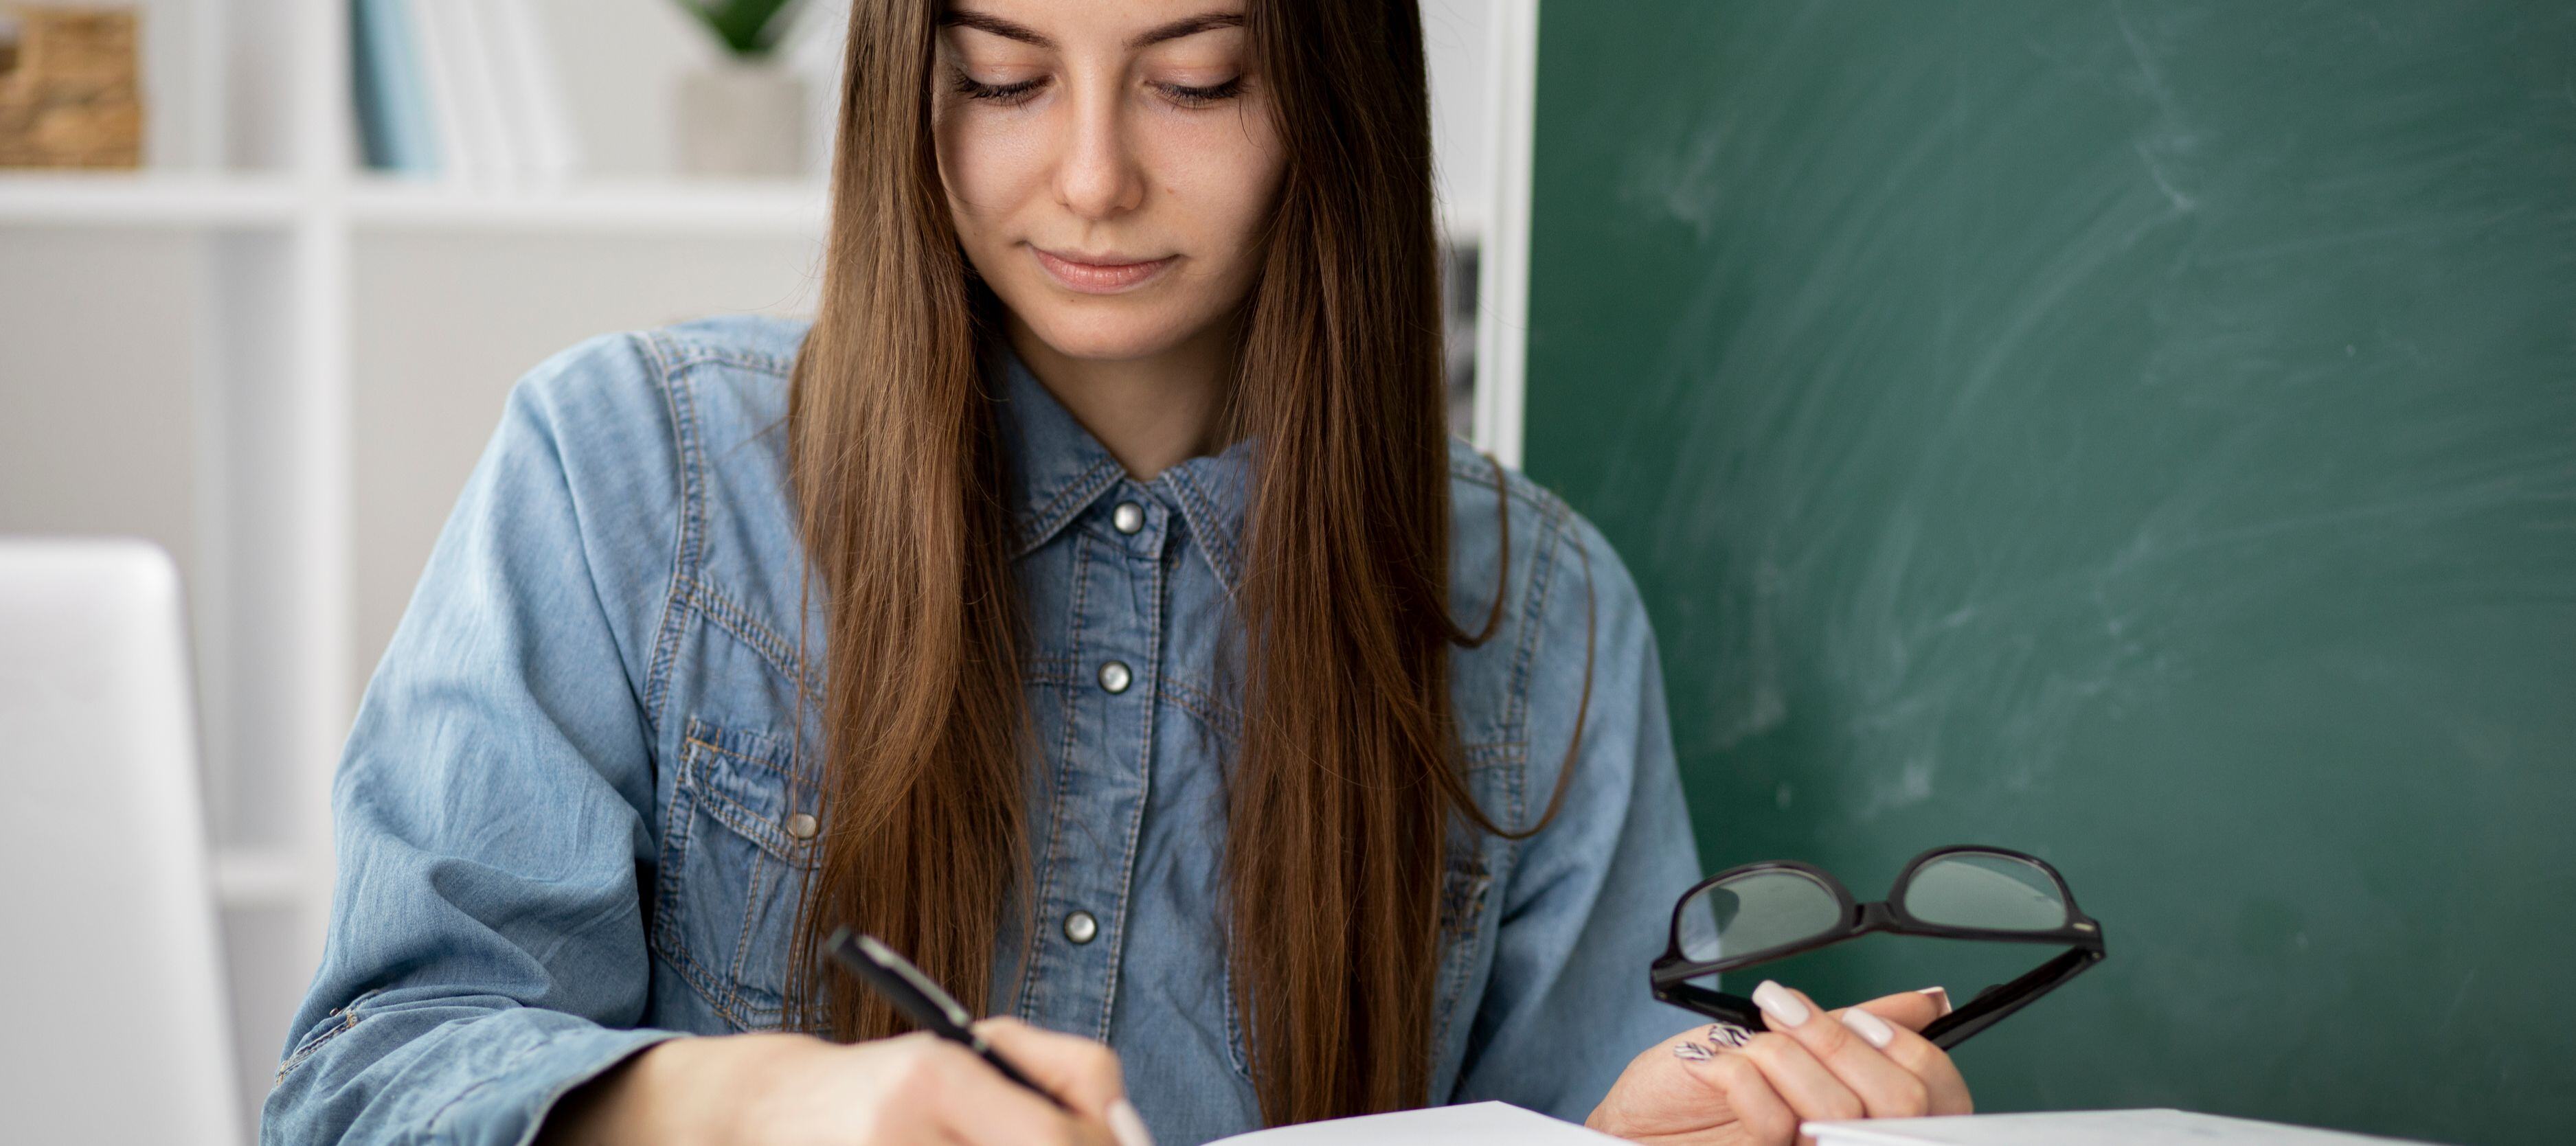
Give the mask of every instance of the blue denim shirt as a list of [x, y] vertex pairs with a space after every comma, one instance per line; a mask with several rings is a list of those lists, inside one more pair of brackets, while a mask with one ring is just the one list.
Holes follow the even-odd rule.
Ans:
[[[364, 698], [333, 787], [338, 877], [325, 953], [263, 1112], [265, 1142], [527, 1142], [556, 1098], [656, 1039], [777, 1027], [801, 866], [815, 854], [818, 729], [797, 736], [799, 649], [822, 646], [820, 602], [810, 609], [782, 451], [787, 376], [804, 324], [742, 316], [593, 339], [549, 359], [517, 385]], [[1122, 1058], [1134, 1104], [1165, 1146], [1205, 1141], [1260, 1124], [1222, 954], [1221, 771], [1240, 718], [1220, 665], [1241, 566], [1248, 446], [1191, 460], [1140, 483], [1007, 355], [1002, 424], [1017, 472], [1017, 571], [1032, 629], [1024, 683], [1036, 736], [1029, 824], [1040, 928], [1022, 977], [1015, 935], [995, 957], [993, 1009], [1108, 1042]], [[1596, 678], [1563, 815], [1527, 842], [1467, 834], [1445, 869], [1430, 1102], [1501, 1100], [1580, 1120], [1635, 1053], [1694, 1021], [1650, 999], [1644, 972], [1663, 945], [1672, 900], [1699, 872], [1671, 752], [1653, 636], [1629, 575], [1591, 526], [1517, 473], [1507, 475], [1510, 549], [1503, 548], [1490, 465], [1460, 443], [1452, 451], [1454, 608], [1466, 626], [1481, 625], [1506, 563], [1504, 626], [1486, 645], [1453, 651], [1454, 706], [1472, 791], [1503, 824], [1527, 824], [1543, 807], [1575, 729], [1591, 583]]]

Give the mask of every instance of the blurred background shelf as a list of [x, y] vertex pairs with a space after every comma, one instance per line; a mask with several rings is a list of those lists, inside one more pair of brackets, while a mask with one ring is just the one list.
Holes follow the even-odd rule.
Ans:
[[[243, 230], [285, 227], [303, 219], [340, 220], [364, 230], [523, 231], [565, 235], [650, 233], [792, 237], [821, 236], [827, 220], [827, 185], [815, 179], [596, 178], [514, 190], [482, 189], [394, 176], [365, 174], [321, 182], [287, 175], [14, 171], [0, 175], [0, 226], [189, 228]], [[1485, 226], [1481, 205], [1467, 203], [1444, 210], [1443, 232], [1470, 245]]]
[[820, 235], [825, 219], [825, 187], [813, 180], [600, 179], [569, 182], [556, 187], [498, 191], [374, 175], [322, 181], [281, 175], [14, 171], [0, 175], [0, 226], [246, 229], [281, 228], [305, 219], [371, 229], [536, 231], [553, 233], [632, 232], [790, 236]]
[[363, 177], [352, 185], [346, 202], [353, 222], [361, 228], [449, 231], [533, 231], [555, 234], [592, 232], [714, 235], [821, 236], [826, 220], [827, 189], [820, 180], [743, 180], [609, 179], [576, 181], [557, 187], [501, 192], [477, 191], [390, 177]]
[[288, 176], [139, 172], [55, 172], [12, 170], [0, 173], [0, 226], [119, 226], [245, 228], [285, 226], [305, 212], [309, 197]]

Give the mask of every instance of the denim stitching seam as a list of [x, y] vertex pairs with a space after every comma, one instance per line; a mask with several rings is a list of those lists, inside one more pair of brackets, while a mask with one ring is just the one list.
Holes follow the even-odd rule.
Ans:
[[1071, 657], [1036, 657], [1028, 659], [1025, 670], [1027, 682], [1053, 685], [1073, 682], [1079, 675], [1078, 663]]
[[700, 611], [712, 622], [741, 641], [786, 680], [792, 690], [801, 689], [809, 698], [820, 702], [823, 698], [817, 682], [802, 677], [802, 662], [778, 633], [752, 616], [748, 610], [724, 596], [700, 578], [682, 578], [682, 590], [686, 603]]
[[1115, 458], [1104, 457], [1060, 487], [1044, 506], [1034, 511], [1022, 525], [1015, 556], [1026, 556], [1059, 531], [1075, 509], [1095, 499], [1104, 491], [1115, 484], [1121, 470]]
[[1231, 708], [1200, 690], [1172, 680], [1168, 685], [1170, 692], [1158, 698], [1166, 701], [1190, 715], [1209, 731], [1225, 738], [1232, 743], [1240, 743], [1240, 717]]
[[[1077, 538], [1073, 550], [1073, 598], [1069, 618], [1068, 647], [1072, 654], [1065, 659], [1075, 670], [1066, 674], [1062, 683], [1061, 724], [1055, 763], [1053, 790], [1050, 794], [1046, 869], [1039, 874], [1039, 885], [1031, 902], [1031, 927], [1039, 927], [1051, 902], [1062, 842], [1068, 788], [1074, 754], [1074, 732], [1078, 725], [1079, 669], [1090, 560], [1087, 548]], [[1021, 968], [1020, 1012], [1024, 1021], [1036, 1021], [1040, 1003], [1042, 977], [1038, 964], [1047, 961], [1041, 941], [1033, 934], [1029, 943], [1029, 966]]]
[[748, 1016], [757, 1012], [745, 994], [744, 972], [748, 952], [753, 943], [754, 921], [757, 915], [758, 900], [757, 893], [765, 861], [755, 856], [746, 866], [742, 914], [738, 922], [734, 956], [728, 973], [727, 990], [737, 1007]]
[[439, 1131], [439, 1125], [451, 1111], [463, 1103], [474, 1093], [511, 1074], [519, 1065], [556, 1044], [568, 1033], [559, 1031], [545, 1035], [506, 1060], [497, 1068], [459, 1090], [438, 1107], [422, 1122], [423, 1135], [436, 1135]]
[[[700, 758], [696, 766], [683, 774], [694, 778], [693, 788], [711, 815], [769, 856], [783, 863], [801, 867], [806, 865], [810, 847], [788, 839], [783, 830], [724, 792], [721, 785], [712, 782], [704, 759]], [[796, 795], [792, 788], [787, 797], [790, 807], [796, 803]]]
[[665, 725], [670, 676], [685, 623], [684, 587], [696, 579], [705, 476], [700, 469], [699, 443], [693, 407], [682, 391], [684, 380], [671, 369], [665, 338], [650, 335], [640, 341], [654, 364], [657, 385], [662, 390], [673, 428], [681, 489], [680, 530], [667, 594], [648, 675], [645, 697], [646, 718], [657, 735]]
[[1211, 498], [1186, 474], [1176, 474], [1172, 484], [1181, 495], [1186, 515], [1193, 527], [1192, 533], [1202, 552], [1207, 554], [1229, 601], [1236, 601], [1242, 565], [1234, 538], [1226, 536]]
[[[1441, 940], [1446, 950], [1442, 977], [1445, 981], [1433, 1042], [1434, 1051], [1445, 1043], [1466, 981], [1470, 976], [1478, 932], [1475, 924], [1481, 917], [1485, 898], [1493, 881], [1490, 869], [1477, 854], [1467, 865], [1466, 881], [1470, 890], [1462, 891], [1463, 901], [1455, 919], [1442, 921]], [[1450, 881], [1460, 874], [1454, 869], [1444, 872], [1444, 902]]]
[[708, 365], [729, 366], [766, 374], [783, 379], [792, 376], [793, 360], [762, 352], [702, 342], [675, 336], [666, 330], [656, 330], [652, 334], [668, 344], [673, 367], [678, 370]]
[[[665, 852], [671, 859], [657, 878], [665, 892], [655, 928], [658, 949], [680, 976], [718, 1016], [739, 1029], [746, 1026], [725, 999], [715, 976], [704, 968], [690, 951], [677, 919], [679, 872], [686, 859], [695, 819], [682, 810], [684, 791], [692, 807], [696, 804], [697, 788], [674, 781], [674, 795], [665, 815]], [[692, 717], [687, 724], [690, 731], [712, 731], [710, 727]], [[690, 762], [684, 745], [682, 764], [683, 775]]]
[[339, 1021], [295, 1049], [279, 1067], [272, 1081], [272, 1087], [283, 1082], [287, 1075], [325, 1046], [355, 1026], [361, 1017], [360, 1007], [383, 992], [381, 988], [362, 992], [339, 1010]]
[[[1505, 488], [1510, 498], [1537, 512], [1546, 513], [1552, 496], [1545, 489], [1515, 471], [1506, 470]], [[1452, 458], [1449, 464], [1452, 480], [1469, 482], [1479, 489], [1489, 490], [1494, 488], [1491, 466], [1480, 455], [1474, 462]]]
[[1118, 887], [1111, 905], [1107, 980], [1103, 987], [1096, 1039], [1104, 1042], [1108, 1039], [1116, 1001], [1116, 983], [1123, 950], [1125, 907], [1131, 890], [1136, 854], [1144, 811], [1150, 802], [1152, 761], [1154, 749], [1154, 698], [1160, 691], [1165, 596], [1169, 589], [1164, 561], [1155, 562], [1153, 588], [1150, 598], [1145, 663], [1147, 694], [1137, 721], [1141, 727], [1136, 805], [1130, 817], [1121, 858]]
[[684, 938], [677, 920], [681, 899], [678, 888], [687, 853], [687, 817], [682, 805], [695, 801], [695, 791], [680, 781], [689, 765], [690, 745], [697, 743], [702, 726], [694, 717], [687, 722], [670, 801], [665, 804], [657, 859], [655, 920], [653, 930], [653, 945], [678, 955], [684, 948]]
[[1515, 657], [1505, 723], [1524, 747], [1516, 766], [1506, 773], [1507, 801], [1513, 825], [1522, 826], [1527, 812], [1526, 799], [1530, 761], [1526, 747], [1529, 739], [1529, 688], [1543, 621], [1557, 574], [1562, 565], [1558, 550], [1565, 538], [1559, 514], [1547, 511], [1542, 517], [1532, 556], [1533, 566], [1526, 593], [1522, 639]]
[[[804, 782], [803, 775], [791, 764], [754, 754], [727, 748], [718, 743], [692, 734], [688, 739], [702, 750], [719, 754], [746, 765], [758, 767], [799, 783]], [[696, 728], [702, 731], [706, 726], [699, 723]]]

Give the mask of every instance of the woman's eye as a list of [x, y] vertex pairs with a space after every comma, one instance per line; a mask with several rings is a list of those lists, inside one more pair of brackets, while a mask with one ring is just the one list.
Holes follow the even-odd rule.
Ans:
[[992, 101], [1005, 106], [1013, 106], [1028, 101], [1046, 83], [1046, 77], [1040, 76], [1008, 84], [987, 84], [976, 80], [961, 69], [953, 72], [954, 90], [971, 99]]
[[1189, 86], [1157, 82], [1152, 85], [1174, 103], [1185, 108], [1206, 108], [1239, 95], [1242, 89], [1242, 77], [1238, 76], [1218, 84], [1206, 86]]

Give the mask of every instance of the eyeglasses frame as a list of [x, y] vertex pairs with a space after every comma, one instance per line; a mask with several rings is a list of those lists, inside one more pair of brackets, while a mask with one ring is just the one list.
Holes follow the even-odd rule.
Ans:
[[[2041, 858], [2011, 849], [1980, 845], [1950, 845], [1921, 852], [1901, 868], [1885, 900], [1859, 904], [1839, 879], [1815, 865], [1793, 860], [1760, 861], [1727, 869], [1693, 884], [1675, 903], [1667, 950], [1649, 970], [1653, 994], [1658, 1000], [1741, 1026], [1749, 1033], [1766, 1029], [1759, 1007], [1749, 999], [1692, 983], [1687, 980], [1802, 954], [1872, 933], [2019, 943], [2068, 944], [2070, 949], [2022, 976], [1986, 990], [1925, 1027], [1921, 1035], [1946, 1051], [2053, 990], [2107, 956], [2100, 924], [2082, 913], [2062, 874]], [[1815, 879], [1834, 895], [1842, 912], [1837, 926], [1799, 941], [1707, 961], [1691, 961], [1681, 952], [1683, 911], [1703, 892], [1721, 883], [1761, 871], [1792, 871]], [[2055, 884], [2068, 914], [2064, 926], [2044, 931], [1998, 930], [1929, 923], [1903, 908], [1904, 894], [1919, 871], [1933, 860], [1965, 853], [1994, 855], [2030, 863], [2046, 873]]]

